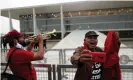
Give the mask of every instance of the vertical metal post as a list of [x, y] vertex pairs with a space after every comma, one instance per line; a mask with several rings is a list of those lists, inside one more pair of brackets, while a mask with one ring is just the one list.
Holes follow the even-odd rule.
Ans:
[[62, 64], [62, 57], [61, 59], [62, 50], [60, 50], [59, 53], [59, 64]]
[[52, 78], [51, 73], [52, 69], [50, 64], [48, 67], [48, 80], [52, 80]]
[[54, 65], [52, 65], [53, 75], [53, 80], [56, 80], [56, 68], [55, 70], [56, 66]]
[[61, 52], [62, 64], [64, 64], [64, 49], [62, 49]]
[[61, 69], [60, 65], [57, 65], [57, 69], [58, 75], [58, 80], [61, 80], [62, 76], [61, 75]]
[[64, 56], [64, 64], [66, 64], [66, 49], [63, 50]]

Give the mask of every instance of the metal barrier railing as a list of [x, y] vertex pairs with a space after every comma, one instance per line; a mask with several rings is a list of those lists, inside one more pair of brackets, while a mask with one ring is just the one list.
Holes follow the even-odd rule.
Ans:
[[[52, 64], [54, 65], [48, 64], [33, 64], [34, 68], [35, 67], [37, 75], [37, 80], [74, 80], [74, 78], [76, 71], [76, 66], [70, 65], [56, 65]], [[133, 65], [120, 65], [122, 73], [122, 80], [133, 80], [133, 75], [132, 77], [133, 73]], [[6, 63], [1, 63], [1, 71], [3, 71], [5, 69]], [[12, 73], [9, 68], [8, 68], [7, 72]]]
[[123, 65], [119, 66], [121, 67], [122, 76], [122, 80], [133, 80], [133, 65]]
[[[54, 64], [71, 64], [70, 61], [70, 57], [74, 54], [72, 53], [76, 50], [74, 48], [72, 49], [46, 49], [46, 52], [49, 52], [45, 54], [46, 59], [45, 57], [44, 60], [39, 61], [39, 63], [44, 64], [42, 63], [47, 64], [51, 63]], [[119, 49], [123, 49], [119, 51], [120, 61], [120, 63], [125, 65], [126, 64], [133, 64], [133, 53], [132, 55], [133, 51], [133, 46], [132, 48], [130, 47], [122, 47]], [[8, 49], [0, 49], [1, 53], [0, 51], [1, 55], [2, 62], [3, 64], [6, 60], [5, 59], [5, 53], [7, 53]], [[36, 50], [38, 49], [33, 49], [34, 52], [38, 51]], [[52, 60], [54, 61], [51, 61]]]
[[[63, 80], [63, 79], [67, 80], [71, 77], [68, 76], [68, 74], [65, 74], [65, 72], [68, 73], [71, 72], [73, 74], [73, 69], [75, 69], [76, 69], [76, 66], [70, 65], [57, 65], [57, 70], [58, 76], [58, 80]], [[71, 71], [69, 71], [66, 70], [67, 68], [72, 69]], [[70, 76], [73, 77], [75, 75], [72, 75]], [[73, 80], [74, 80], [74, 78], [70, 79]], [[74, 72], [75, 74], [76, 70]]]
[[[130, 64], [128, 65], [133, 64], [133, 47], [120, 47], [119, 54], [120, 60], [120, 64], [124, 64], [125, 65]], [[76, 50], [74, 49], [63, 49], [63, 53], [62, 51], [63, 55], [62, 58], [63, 56], [63, 64], [71, 64], [70, 61], [71, 56], [72, 56], [74, 51]], [[102, 49], [103, 49], [103, 48], [102, 47]]]
[[[33, 65], [35, 68], [37, 76], [37, 80], [52, 80], [52, 74], [51, 76], [52, 68], [51, 64], [33, 64]], [[2, 73], [5, 68], [6, 64], [7, 63], [1, 63], [1, 71]], [[12, 73], [10, 69], [8, 67], [7, 72]]]
[[[57, 64], [63, 64], [63, 59], [62, 55], [63, 57], [62, 50], [63, 49], [44, 49], [47, 51], [44, 51], [48, 54], [45, 54], [45, 56], [44, 60], [38, 61], [33, 61], [41, 64], [50, 64], [48, 63]], [[2, 59], [2, 63], [5, 63], [6, 61], [6, 53], [7, 53], [9, 49], [0, 49], [1, 59]], [[37, 49], [33, 49], [33, 52], [37, 52], [39, 50]], [[52, 60], [56, 61], [54, 62], [50, 60]], [[50, 57], [53, 56], [55, 57]], [[54, 54], [53, 55], [53, 53], [54, 53]]]
[[[57, 65], [57, 66], [58, 80], [74, 80], [74, 78], [76, 71], [76, 66], [70, 65]], [[122, 76], [122, 80], [133, 80], [133, 75], [132, 77], [133, 73], [133, 65], [121, 65], [120, 68], [121, 66]]]
[[[48, 58], [52, 58], [48, 60], [57, 61], [56, 62], [52, 63], [48, 61], [49, 62], [45, 61], [49, 64], [46, 64], [44, 60], [38, 61], [36, 62], [35, 60], [35, 65], [33, 60], [33, 63], [37, 72], [38, 77], [37, 75], [38, 80], [43, 80], [41, 79], [50, 80], [73, 80], [74, 78], [75, 73], [76, 71], [76, 67], [71, 65], [70, 61], [70, 57], [72, 56], [75, 49], [47, 49], [46, 52], [52, 52], [52, 55], [48, 56]], [[133, 80], [133, 66], [131, 66], [133, 63], [133, 57], [132, 52], [133, 54], [133, 48], [130, 48], [130, 52], [131, 52], [130, 54], [128, 53], [129, 49], [128, 47], [121, 47], [122, 50], [122, 48], [125, 50], [123, 50], [125, 54], [121, 56], [120, 57], [120, 62], [123, 61], [124, 65], [121, 65], [122, 76], [122, 80]], [[4, 63], [6, 62], [5, 53], [7, 53], [8, 49], [0, 49], [1, 53], [1, 62]], [[3, 65], [2, 63], [1, 68], [2, 69], [4, 68], [2, 67], [6, 65], [5, 64]], [[55, 64], [55, 63], [60, 65], [53, 65], [51, 67], [51, 64]], [[38, 49], [34, 49], [35, 53], [37, 50]], [[53, 60], [53, 56], [54, 58], [55, 56], [57, 57]], [[11, 71], [9, 70], [7, 71], [11, 73]], [[48, 53], [49, 54], [45, 54], [45, 56], [50, 54]], [[62, 64], [68, 64], [66, 65], [61, 65]], [[127, 65], [129, 62], [129, 66]], [[50, 74], [51, 73], [53, 74]]]
[[[51, 74], [52, 68], [51, 64], [33, 64], [36, 70], [37, 74], [37, 80], [44, 80], [44, 79], [47, 80], [52, 80], [52, 75]], [[43, 69], [41, 69], [41, 68], [42, 68]], [[45, 69], [44, 70], [44, 68], [45, 68]], [[40, 71], [39, 72], [39, 70], [40, 70]], [[40, 72], [41, 71], [41, 74]], [[41, 76], [40, 77], [40, 75], [41, 75]], [[39, 78], [40, 78], [41, 79], [39, 79]]]

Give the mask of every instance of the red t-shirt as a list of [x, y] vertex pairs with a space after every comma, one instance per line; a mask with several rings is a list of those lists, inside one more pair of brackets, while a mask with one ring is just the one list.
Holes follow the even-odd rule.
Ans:
[[[12, 72], [17, 75], [26, 79], [27, 80], [32, 80], [32, 77], [33, 75], [34, 80], [37, 80], [36, 76], [36, 72], [35, 69], [31, 63], [32, 60], [33, 62], [33, 58], [34, 54], [35, 53], [31, 52], [21, 49], [17, 49], [13, 54], [11, 58], [11, 64], [9, 64], [9, 66]], [[7, 54], [7, 57], [9, 57], [12, 52], [15, 48], [11, 48]], [[29, 63], [31, 65], [30, 68], [31, 68], [31, 72], [30, 74]], [[30, 75], [32, 74], [32, 76]]]

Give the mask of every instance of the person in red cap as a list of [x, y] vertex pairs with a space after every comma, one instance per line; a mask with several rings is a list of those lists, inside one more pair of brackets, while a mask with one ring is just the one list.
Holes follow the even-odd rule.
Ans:
[[25, 40], [24, 37], [24, 35], [15, 30], [13, 30], [9, 32], [5, 35], [6, 42], [8, 42], [10, 46], [10, 48], [7, 54], [7, 59], [9, 59], [9, 57], [12, 53], [13, 51], [13, 54], [11, 58], [11, 63], [9, 65], [10, 68], [13, 73], [14, 74], [23, 78], [26, 80], [37, 80], [36, 72], [35, 69], [31, 63], [31, 61], [42, 60], [44, 56], [43, 40], [44, 37], [40, 34], [37, 35], [37, 39], [39, 43], [39, 47], [38, 50], [39, 48], [38, 52], [34, 53], [33, 51], [32, 53], [32, 49], [34, 46], [34, 41], [30, 41], [30, 43], [27, 47], [27, 49], [24, 49], [23, 45]]
[[[117, 41], [119, 37], [118, 36], [116, 40], [114, 40], [114, 36], [110, 35], [107, 37], [105, 47], [107, 46], [107, 48], [103, 51], [101, 48], [97, 47], [98, 40], [97, 38], [99, 35], [95, 33], [97, 32], [91, 31], [90, 31], [85, 34], [84, 45], [81, 47], [76, 48], [76, 49], [72, 57], [71, 58], [71, 63], [76, 66], [77, 66], [77, 69], [74, 80], [121, 80], [120, 69], [118, 64], [119, 60], [117, 58], [117, 56], [113, 57], [110, 57], [105, 60], [107, 60], [105, 64], [103, 63], [97, 62], [93, 62], [92, 59], [93, 56], [88, 54], [83, 54], [86, 52], [104, 52], [105, 51], [107, 55], [110, 54], [113, 56], [117, 54], [114, 54], [106, 52], [110, 50], [110, 49], [114, 49], [115, 47], [114, 48], [112, 47], [113, 48], [108, 47], [109, 46], [114, 43], [110, 41], [113, 40], [112, 41], [116, 42], [114, 46], [118, 45], [119, 48], [119, 45], [120, 46], [118, 42], [120, 41]], [[116, 53], [120, 50], [118, 48], [117, 47]], [[110, 39], [112, 40], [109, 41], [109, 39]], [[110, 61], [113, 60], [114, 62]], [[110, 45], [108, 45], [109, 42]], [[111, 52], [113, 51], [109, 51]], [[115, 61], [116, 59], [117, 61]]]

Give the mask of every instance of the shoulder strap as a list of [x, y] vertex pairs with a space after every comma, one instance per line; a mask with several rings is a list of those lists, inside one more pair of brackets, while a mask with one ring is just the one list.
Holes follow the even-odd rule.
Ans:
[[11, 62], [11, 58], [13, 54], [18, 48], [15, 48], [10, 55], [8, 59], [8, 61], [6, 65], [6, 67], [3, 73], [5, 73], [10, 62]]

